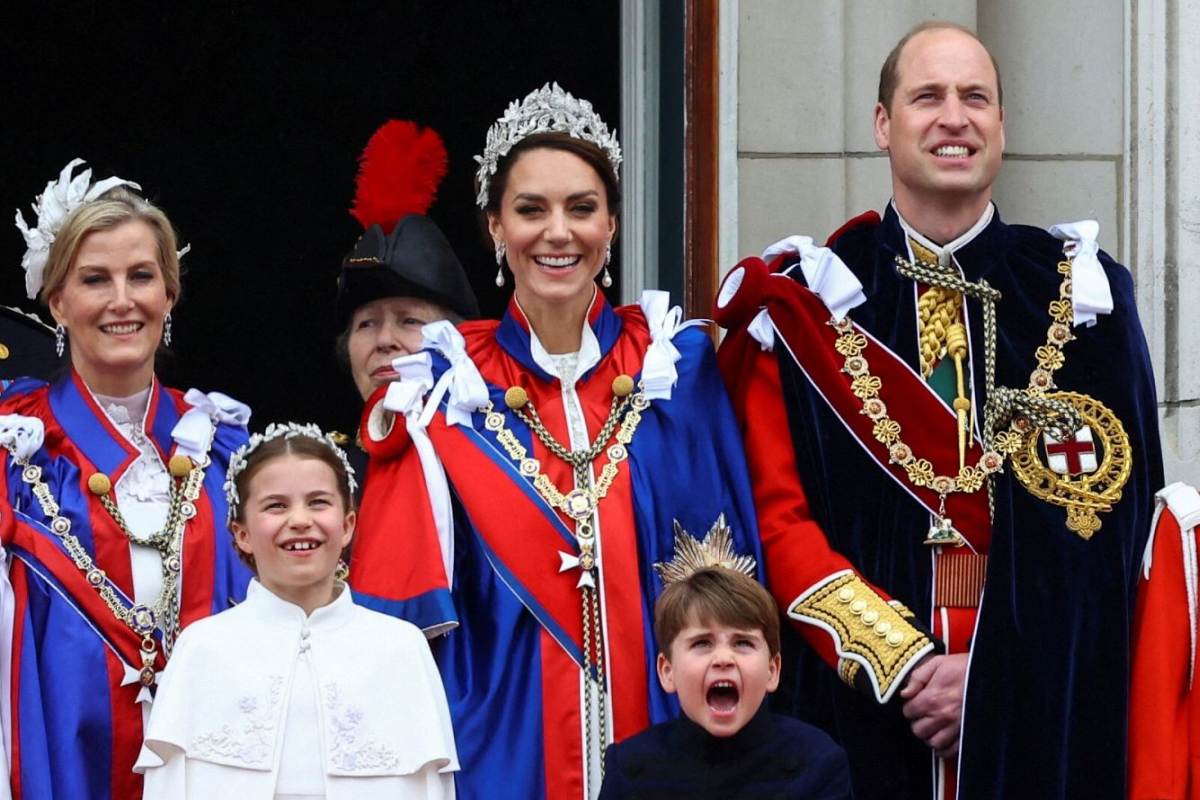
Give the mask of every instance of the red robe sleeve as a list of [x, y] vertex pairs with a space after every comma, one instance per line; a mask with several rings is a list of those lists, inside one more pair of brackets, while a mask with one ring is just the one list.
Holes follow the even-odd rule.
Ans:
[[1158, 493], [1158, 508], [1137, 593], [1133, 628], [1129, 737], [1129, 797], [1133, 800], [1200, 800], [1200, 693], [1195, 688], [1197, 634], [1196, 573], [1196, 525], [1200, 520], [1200, 496], [1193, 487], [1176, 484]]
[[798, 475], [776, 354], [765, 350], [744, 330], [730, 333], [720, 349], [719, 360], [741, 429], [748, 459], [769, 586], [781, 608], [798, 624], [798, 630], [845, 682], [885, 703], [900, 686], [911, 667], [937, 647], [906, 607], [881, 588], [870, 584], [847, 558], [833, 549], [812, 515]]
[[360, 433], [370, 461], [359, 512], [349, 580], [356, 603], [410, 621], [432, 636], [457, 625], [442, 549], [422, 464], [402, 417], [395, 417], [381, 408], [386, 385], [375, 392], [365, 406]]

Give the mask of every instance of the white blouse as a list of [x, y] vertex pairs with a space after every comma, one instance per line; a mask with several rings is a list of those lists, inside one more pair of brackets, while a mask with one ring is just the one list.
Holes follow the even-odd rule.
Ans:
[[[162, 528], [166, 521], [170, 498], [171, 480], [167, 469], [154, 445], [146, 435], [144, 429], [150, 391], [150, 387], [129, 397], [119, 398], [96, 394], [95, 398], [113, 425], [127, 441], [139, 450], [140, 454], [121, 476], [114, 488], [116, 503], [127, 523], [137, 536], [150, 536]], [[156, 549], [130, 541], [130, 549], [135, 602], [150, 605], [156, 602], [162, 589], [161, 556]]]
[[227, 797], [240, 800], [383, 799], [441, 800], [454, 798], [453, 772], [459, 769], [444, 691], [424, 635], [413, 625], [355, 605], [345, 588], [333, 602], [308, 614], [253, 581], [243, 604], [190, 625], [181, 635], [160, 684], [135, 771], [146, 774], [144, 800]]

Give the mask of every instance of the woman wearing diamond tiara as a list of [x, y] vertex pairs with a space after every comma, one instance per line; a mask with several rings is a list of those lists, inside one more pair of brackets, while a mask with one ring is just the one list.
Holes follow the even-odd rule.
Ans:
[[355, 532], [354, 475], [344, 451], [314, 425], [272, 424], [232, 457], [225, 486], [236, 547], [257, 574], [242, 605], [191, 625], [181, 636], [160, 685], [137, 770], [146, 774], [146, 800], [207, 799], [223, 795], [240, 800], [339, 800], [449, 800], [455, 796], [451, 773], [458, 768], [445, 696], [426, 640], [414, 625], [358, 606], [335, 575], [340, 557]]
[[0, 706], [14, 792], [25, 798], [139, 798], [143, 781], [131, 771], [143, 736], [143, 715], [178, 633], [191, 623], [243, 599], [250, 573], [237, 557], [227, 530], [223, 480], [228, 455], [245, 441], [249, 409], [221, 394], [167, 390], [154, 376], [155, 352], [171, 340], [171, 311], [180, 296], [179, 256], [172, 226], [163, 212], [133, 192], [136, 185], [115, 177], [92, 184], [90, 169], [71, 175], [82, 162], [75, 159], [36, 201], [34, 227], [17, 217], [28, 247], [23, 263], [29, 296], [42, 298], [56, 321], [59, 349], [69, 347], [71, 370], [50, 384], [29, 380], [16, 381], [0, 399], [0, 481], [0, 536], [7, 558], [0, 594], [2, 652]]
[[682, 324], [662, 292], [646, 292], [640, 305], [613, 309], [594, 283], [607, 273], [619, 208], [619, 144], [589, 104], [550, 84], [513, 104], [489, 132], [477, 177], [478, 201], [496, 248], [500, 284], [511, 270], [514, 293], [502, 320], [425, 326], [426, 352], [396, 361], [402, 379], [376, 391], [365, 408], [361, 435], [372, 459], [350, 579], [358, 601], [416, 622], [429, 635], [449, 631], [434, 647], [446, 686], [463, 771], [456, 777], [460, 793], [467, 797], [586, 798], [598, 795], [604, 747], [676, 714], [675, 702], [648, 679], [655, 652], [649, 629], [658, 583], [652, 569], [673, 556], [673, 521], [702, 536], [724, 515], [738, 553], [757, 556], [754, 513], [738, 434], [704, 328]]

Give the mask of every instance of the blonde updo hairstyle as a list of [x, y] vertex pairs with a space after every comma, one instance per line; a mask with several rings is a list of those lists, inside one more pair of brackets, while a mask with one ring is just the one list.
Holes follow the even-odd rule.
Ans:
[[47, 303], [65, 284], [76, 255], [85, 237], [94, 232], [112, 230], [129, 221], [141, 221], [148, 225], [154, 233], [158, 249], [158, 260], [167, 294], [173, 302], [178, 302], [181, 292], [180, 266], [177, 251], [177, 237], [170, 221], [162, 210], [123, 185], [110, 190], [99, 197], [76, 208], [66, 219], [50, 247], [43, 275], [43, 285], [40, 294], [43, 303]]

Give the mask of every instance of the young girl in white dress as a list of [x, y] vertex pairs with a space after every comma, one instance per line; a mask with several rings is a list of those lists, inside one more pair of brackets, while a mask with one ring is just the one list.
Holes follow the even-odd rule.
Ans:
[[222, 797], [249, 800], [453, 798], [457, 758], [444, 691], [424, 636], [414, 625], [355, 605], [348, 587], [335, 577], [343, 549], [350, 543], [356, 519], [351, 500], [356, 483], [343, 451], [314, 425], [271, 425], [232, 457], [226, 485], [235, 544], [257, 573], [243, 604], [191, 625], [181, 635], [161, 680], [136, 770], [145, 774], [145, 800]]

